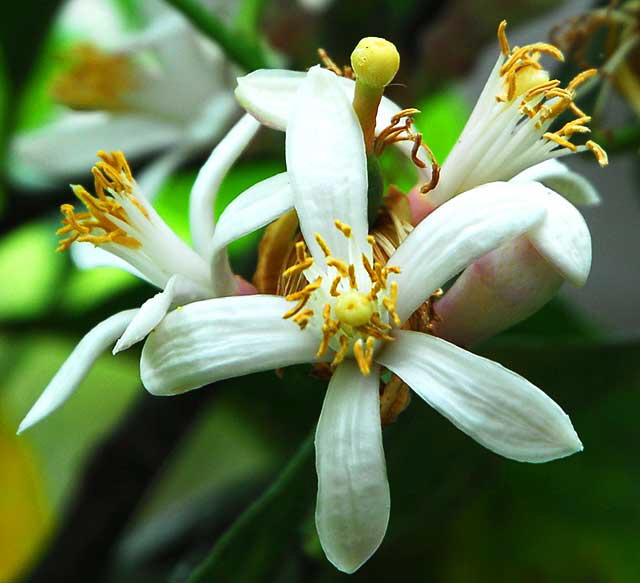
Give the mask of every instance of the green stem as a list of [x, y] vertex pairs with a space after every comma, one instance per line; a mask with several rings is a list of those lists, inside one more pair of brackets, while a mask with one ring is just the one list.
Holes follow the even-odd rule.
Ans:
[[[279, 554], [286, 551], [292, 535], [296, 534], [302, 518], [307, 512], [315, 491], [310, 479], [313, 474], [314, 433], [305, 439], [280, 475], [264, 493], [245, 511], [216, 543], [207, 558], [193, 571], [188, 583], [205, 583], [211, 581], [233, 580], [239, 582], [261, 580], [271, 580], [270, 572], [281, 564]], [[248, 558], [247, 548], [262, 548], [264, 553], [269, 559], [262, 558], [253, 564]]]
[[244, 35], [238, 34], [231, 31], [217, 18], [209, 12], [195, 0], [167, 0], [167, 2], [187, 17], [195, 27], [218, 44], [229, 59], [247, 71], [268, 67], [267, 59], [257, 42], [253, 38], [248, 38]]

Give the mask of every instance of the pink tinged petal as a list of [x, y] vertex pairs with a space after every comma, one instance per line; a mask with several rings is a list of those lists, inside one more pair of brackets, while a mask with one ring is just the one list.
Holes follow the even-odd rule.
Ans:
[[153, 394], [165, 396], [179, 394], [219, 380], [315, 360], [318, 343], [317, 336], [307, 330], [301, 330], [292, 321], [281, 318], [291, 307], [291, 303], [278, 296], [257, 295], [221, 298], [192, 303], [169, 313], [147, 339], [141, 356], [141, 376], [144, 386]]
[[236, 288], [236, 283], [230, 277], [230, 269], [225, 248], [232, 242], [246, 235], [259, 229], [276, 219], [293, 207], [293, 194], [287, 173], [281, 173], [258, 183], [242, 193], [227, 206], [218, 221], [209, 252], [212, 268], [212, 276], [214, 296], [234, 295]]
[[133, 114], [123, 114], [115, 115], [98, 112], [72, 112], [64, 115], [51, 124], [32, 132], [21, 134], [12, 142], [10, 152], [11, 160], [9, 167], [18, 181], [25, 182], [50, 182], [86, 174], [87, 170], [95, 163], [95, 155], [98, 150], [123, 150], [129, 159], [150, 154], [173, 144], [180, 139], [182, 130], [180, 126]]
[[318, 490], [316, 513], [316, 524], [321, 544], [328, 559], [341, 571], [352, 573], [371, 557], [381, 543], [387, 528], [389, 518], [390, 500], [382, 438], [379, 404], [379, 370], [376, 365], [368, 376], [363, 376], [354, 361], [350, 359], [340, 364], [333, 375], [326, 394], [315, 437]]
[[555, 159], [551, 159], [531, 167], [516, 175], [511, 181], [525, 182], [532, 181], [540, 182], [552, 190], [563, 196], [570, 202], [576, 205], [583, 205], [592, 206], [601, 203], [601, 198], [597, 191], [590, 181], [580, 174], [570, 169], [564, 164]]
[[121, 335], [138, 311], [134, 309], [118, 313], [101, 322], [82, 338], [71, 354], [63, 364], [20, 424], [18, 434], [40, 421], [65, 403], [70, 396], [74, 393], [95, 362], [117, 339]]
[[160, 323], [172, 306], [179, 304], [192, 302], [206, 298], [210, 292], [187, 279], [179, 275], [174, 275], [169, 280], [164, 290], [145, 302], [128, 326], [116, 344], [113, 350], [114, 355], [129, 348], [134, 344], [142, 340]]
[[531, 183], [538, 187], [536, 195], [546, 208], [546, 217], [527, 234], [528, 238], [541, 254], [562, 276], [575, 286], [582, 286], [586, 281], [590, 271], [592, 254], [591, 249], [591, 239], [588, 227], [579, 211], [567, 200], [555, 192], [536, 183]]
[[486, 339], [516, 324], [536, 312], [556, 294], [563, 282], [563, 278], [538, 252], [524, 234], [485, 255], [469, 266], [457, 279], [453, 285], [436, 304], [436, 313], [441, 319], [435, 323], [435, 335], [461, 346], [468, 346]]
[[193, 243], [196, 250], [204, 255], [207, 251], [210, 242], [214, 232], [214, 218], [213, 214], [215, 202], [221, 182], [229, 170], [252, 139], [259, 128], [259, 124], [249, 115], [244, 115], [214, 149], [206, 162], [199, 172], [190, 194], [190, 221]]
[[511, 459], [526, 462], [544, 462], [567, 456], [582, 450], [582, 445], [568, 417], [556, 403], [539, 389], [522, 377], [494, 362], [475, 355], [438, 338], [417, 332], [398, 331], [394, 342], [388, 343], [376, 360], [396, 374], [421, 397], [463, 431], [490, 450]]
[[324, 262], [324, 255], [315, 239], [315, 234], [321, 234], [335, 257], [349, 260], [349, 241], [334, 227], [334, 221], [338, 219], [351, 226], [356, 244], [359, 249], [367, 249], [366, 238], [368, 233], [367, 210], [367, 177], [365, 147], [361, 128], [352, 106], [340, 88], [337, 78], [333, 73], [315, 66], [308, 73], [295, 98], [292, 115], [286, 134], [286, 150], [287, 168], [294, 195], [294, 201], [303, 236], [316, 262]]
[[456, 197], [440, 207], [421, 222], [390, 258], [388, 264], [400, 267], [401, 272], [396, 278], [398, 285], [397, 311], [401, 321], [405, 320], [438, 288], [478, 258], [531, 228], [544, 217], [545, 210], [535, 192], [541, 185], [529, 184], [490, 183], [475, 188]]

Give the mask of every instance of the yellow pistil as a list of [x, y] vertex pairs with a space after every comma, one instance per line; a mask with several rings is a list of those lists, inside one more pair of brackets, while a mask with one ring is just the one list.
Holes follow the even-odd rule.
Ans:
[[76, 213], [72, 204], [63, 204], [60, 209], [63, 216], [61, 228], [57, 230], [56, 235], [69, 235], [60, 241], [57, 251], [66, 251], [73, 242], [90, 242], [97, 245], [108, 243], [118, 244], [131, 248], [138, 248], [142, 245], [137, 239], [127, 234], [115, 221], [116, 220], [129, 224], [130, 219], [120, 202], [114, 197], [114, 193], [120, 196], [126, 196], [148, 219], [148, 213], [133, 194], [134, 181], [128, 164], [122, 152], [117, 151], [110, 154], [99, 150], [98, 157], [102, 159], [92, 169], [94, 180], [95, 195], [90, 194], [85, 188], [79, 185], [72, 186], [73, 192], [86, 208], [86, 212]]
[[337, 319], [346, 324], [355, 328], [362, 326], [370, 322], [374, 312], [374, 307], [370, 298], [364, 293], [355, 290], [351, 290], [340, 295], [335, 305], [335, 311]]
[[[540, 128], [545, 123], [555, 119], [568, 110], [578, 117], [567, 123], [557, 131], [544, 133], [542, 137], [574, 152], [579, 148], [570, 141], [575, 133], [586, 133], [590, 131], [586, 125], [591, 119], [574, 102], [577, 88], [598, 73], [596, 69], [588, 69], [577, 74], [564, 88], [560, 87], [560, 81], [556, 79], [550, 81], [548, 73], [539, 62], [541, 56], [545, 54], [559, 61], [564, 61], [564, 55], [556, 46], [546, 43], [535, 43], [519, 47], [510, 48], [506, 35], [506, 21], [502, 21], [498, 28], [498, 39], [502, 53], [506, 58], [500, 69], [500, 75], [503, 80], [505, 93], [495, 96], [498, 102], [510, 103], [520, 97], [519, 107], [522, 114], [534, 119], [535, 127]], [[600, 165], [607, 165], [607, 156], [603, 149], [594, 142], [590, 141], [585, 144], [586, 148], [593, 152]]]
[[90, 43], [83, 43], [73, 48], [68, 55], [70, 65], [69, 69], [55, 79], [52, 88], [53, 97], [60, 103], [77, 110], [122, 110], [128, 107], [122, 98], [125, 93], [136, 88], [136, 77], [135, 68], [126, 56], [107, 54]]
[[363, 131], [365, 147], [368, 155], [373, 152], [377, 111], [385, 88], [394, 78], [399, 68], [400, 60], [399, 54], [395, 46], [385, 39], [374, 37], [368, 37], [361, 40], [351, 54], [351, 65], [356, 77], [356, 81], [353, 105]]

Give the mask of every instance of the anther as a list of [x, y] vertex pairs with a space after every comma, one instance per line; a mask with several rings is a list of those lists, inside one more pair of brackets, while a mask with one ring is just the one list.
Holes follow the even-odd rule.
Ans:
[[346, 238], [350, 238], [352, 231], [352, 227], [343, 222], [338, 219], [337, 218], [334, 222], [335, 226]]
[[320, 234], [316, 233], [315, 236], [316, 241], [320, 247], [325, 256], [328, 257], [332, 255], [331, 251], [325, 240], [324, 240]]

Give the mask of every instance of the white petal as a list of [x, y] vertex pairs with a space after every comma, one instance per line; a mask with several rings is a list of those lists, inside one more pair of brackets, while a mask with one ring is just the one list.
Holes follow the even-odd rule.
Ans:
[[97, 267], [116, 267], [128, 272], [145, 281], [149, 281], [141, 272], [119, 257], [89, 242], [74, 242], [70, 249], [72, 259], [75, 265], [81, 269], [89, 269]]
[[582, 445], [568, 417], [556, 403], [539, 389], [522, 377], [494, 362], [475, 355], [438, 338], [417, 332], [397, 331], [395, 342], [389, 342], [376, 360], [396, 374], [421, 397], [463, 431], [492, 451], [511, 459], [528, 462], [543, 462], [567, 456], [582, 450]]
[[251, 114], [263, 124], [271, 128], [284, 131], [292, 111], [293, 98], [307, 73], [286, 70], [268, 69], [260, 69], [237, 79], [238, 84], [235, 93], [237, 101]]
[[[266, 126], [282, 131], [286, 129], [293, 111], [292, 106], [295, 95], [306, 73], [286, 70], [278, 70], [260, 69], [237, 79], [238, 85], [235, 92], [238, 102], [250, 113]], [[376, 123], [376, 135], [390, 124], [391, 117], [402, 109], [388, 98], [383, 97], [379, 106]], [[338, 84], [352, 103], [356, 84], [353, 80], [342, 77], [337, 77]], [[425, 168], [416, 170], [418, 174], [418, 182], [429, 182], [431, 175], [430, 165]], [[408, 155], [412, 152], [412, 142], [399, 142], [395, 145]]]
[[258, 183], [242, 193], [227, 206], [219, 219], [211, 244], [212, 281], [215, 296], [232, 295], [236, 284], [229, 278], [227, 269], [226, 248], [230, 243], [268, 224], [289, 210], [293, 207], [293, 195], [287, 173], [281, 173]]
[[571, 170], [564, 164], [555, 159], [551, 159], [527, 169], [515, 176], [512, 180], [521, 182], [532, 181], [537, 181], [560, 194], [572, 203], [578, 205], [596, 205], [601, 202], [601, 198], [595, 188], [590, 181], [580, 174]]
[[259, 123], [249, 115], [244, 115], [214, 149], [206, 162], [199, 172], [190, 194], [190, 221], [193, 243], [196, 250], [204, 255], [213, 235], [215, 222], [213, 214], [215, 201], [221, 182], [231, 167], [249, 143], [259, 128]]
[[301, 231], [310, 250], [317, 262], [324, 262], [324, 255], [315, 239], [315, 234], [321, 234], [335, 257], [349, 260], [349, 241], [334, 227], [334, 221], [338, 219], [351, 226], [357, 249], [367, 249], [366, 238], [368, 232], [367, 211], [367, 175], [365, 147], [361, 128], [352, 106], [340, 88], [335, 74], [315, 66], [309, 71], [296, 96], [291, 120], [286, 131], [286, 149], [287, 169], [294, 194], [295, 207], [299, 218]]
[[145, 302], [128, 326], [116, 344], [113, 350], [114, 355], [129, 348], [134, 344], [142, 340], [160, 323], [172, 306], [183, 303], [188, 303], [206, 298], [206, 292], [189, 280], [179, 275], [174, 275], [169, 280], [164, 290]]
[[545, 188], [536, 183], [519, 184], [501, 183], [491, 183], [474, 188], [448, 201], [422, 220], [387, 262], [400, 267], [401, 273], [397, 276], [398, 288], [397, 310], [401, 320], [405, 320], [438, 288], [476, 259], [529, 229], [543, 218], [545, 211], [538, 192]]
[[354, 361], [350, 359], [340, 364], [333, 375], [326, 394], [315, 437], [318, 490], [316, 513], [316, 525], [321, 544], [328, 559], [341, 571], [352, 573], [368, 560], [380, 545], [387, 528], [390, 506], [390, 498], [382, 439], [379, 398], [379, 371], [376, 365], [368, 376], [363, 376]]
[[305, 362], [312, 362], [319, 343], [317, 337], [309, 331], [301, 331], [296, 324], [281, 317], [292, 305], [281, 297], [257, 295], [221, 298], [192, 303], [168, 314], [157, 328], [149, 336], [142, 352], [141, 365], [141, 378], [148, 391], [157, 395], [170, 395], [182, 393], [218, 380]]
[[179, 126], [132, 114], [111, 115], [99, 112], [91, 113], [67, 113], [57, 121], [38, 130], [20, 135], [11, 144], [11, 170], [19, 181], [47, 181], [64, 179], [80, 175], [86, 175], [95, 162], [97, 150], [123, 150], [129, 159], [148, 154], [175, 143], [180, 137], [181, 131]]
[[118, 313], [101, 322], [83, 337], [70, 355], [60, 368], [19, 426], [18, 433], [22, 432], [41, 420], [62, 405], [73, 393], [77, 388], [99, 356], [109, 348], [123, 332], [139, 310], [134, 309]]
[[558, 270], [563, 277], [576, 286], [580, 286], [585, 283], [589, 273], [591, 264], [591, 240], [588, 227], [579, 211], [563, 197], [551, 190], [543, 187], [537, 195], [545, 205], [547, 210], [545, 218], [526, 235], [540, 253], [546, 259]]

